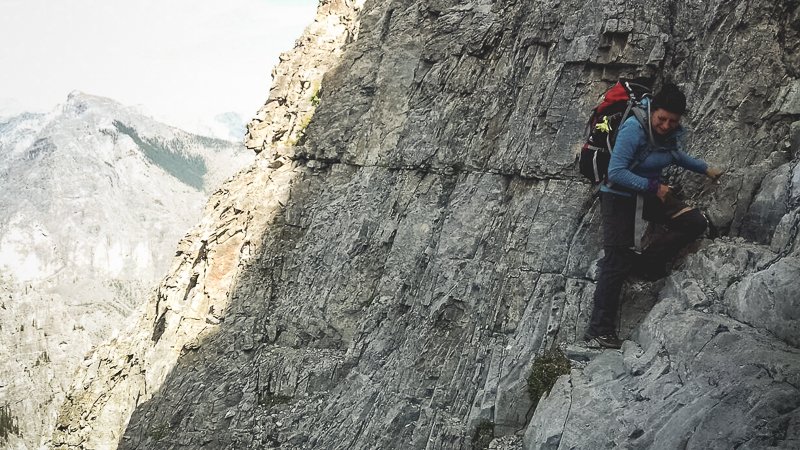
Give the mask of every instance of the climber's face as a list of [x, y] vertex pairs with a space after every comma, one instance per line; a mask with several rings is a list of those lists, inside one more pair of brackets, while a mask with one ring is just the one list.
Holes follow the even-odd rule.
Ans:
[[651, 113], [651, 123], [653, 131], [659, 135], [665, 136], [675, 130], [680, 125], [681, 115], [666, 110], [661, 108], [659, 108]]

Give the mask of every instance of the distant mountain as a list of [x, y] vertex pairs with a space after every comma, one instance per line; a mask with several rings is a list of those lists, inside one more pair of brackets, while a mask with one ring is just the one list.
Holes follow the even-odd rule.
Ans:
[[53, 412], [61, 401], [69, 378], [88, 349], [122, 325], [123, 320], [166, 271], [178, 241], [197, 220], [208, 196], [222, 182], [253, 160], [242, 144], [190, 134], [150, 119], [109, 99], [73, 92], [60, 110], [47, 114], [24, 114], [0, 120], [0, 411], [18, 424], [19, 435], [12, 434], [9, 444], [15, 448], [37, 448], [52, 425]]
[[192, 133], [238, 142], [243, 141], [246, 133], [246, 125], [240, 114], [232, 111], [213, 115], [215, 116], [211, 117], [199, 114], [195, 116], [189, 115], [183, 115], [179, 117], [169, 116], [159, 116], [165, 122]]
[[243, 140], [246, 133], [246, 126], [243, 119], [238, 113], [232, 112], [228, 112], [219, 114], [214, 117], [216, 123], [224, 129], [228, 130], [228, 137], [237, 140]]

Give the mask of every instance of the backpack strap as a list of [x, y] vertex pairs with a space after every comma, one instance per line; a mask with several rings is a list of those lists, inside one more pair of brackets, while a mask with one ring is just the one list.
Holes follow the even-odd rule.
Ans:
[[[645, 160], [656, 148], [649, 119], [650, 115], [650, 106], [648, 102], [648, 111], [646, 112], [641, 108], [634, 108], [633, 113], [644, 129], [646, 129], [650, 145], [639, 156], [630, 166], [628, 170], [633, 170]], [[641, 193], [636, 193], [636, 210], [634, 218], [634, 247], [631, 249], [637, 253], [641, 254], [642, 250], [642, 241], [646, 227], [646, 225], [643, 217], [644, 197]], [[670, 149], [669, 151], [672, 157], [676, 162], [679, 158], [677, 149]]]
[[[646, 132], [650, 144], [643, 152], [642, 150], [628, 169], [632, 171], [646, 159], [655, 150], [655, 142], [652, 133], [652, 129], [650, 125], [649, 114], [650, 106], [648, 102], [648, 112], [639, 107], [634, 108], [632, 112]], [[637, 192], [635, 195], [636, 199], [636, 206], [634, 218], [634, 247], [631, 249], [640, 255], [642, 251], [642, 241], [646, 227], [643, 216], [644, 198], [642, 194]]]
[[650, 125], [650, 105], [648, 101], [647, 108], [647, 112], [642, 108], [637, 106], [632, 109], [633, 114], [637, 119], [641, 125], [646, 131], [651, 147], [655, 147], [655, 140], [652, 133], [652, 129]]
[[634, 245], [632, 249], [638, 254], [642, 254], [642, 244], [643, 238], [647, 225], [646, 225], [643, 217], [644, 199], [644, 195], [640, 193], [636, 193], [636, 204], [634, 220]]

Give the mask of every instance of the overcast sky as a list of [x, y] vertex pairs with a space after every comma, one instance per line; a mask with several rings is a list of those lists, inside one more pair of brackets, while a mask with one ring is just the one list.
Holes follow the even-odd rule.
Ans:
[[270, 74], [281, 52], [291, 49], [304, 28], [313, 20], [318, 0], [0, 0], [0, 115], [14, 114], [22, 111], [48, 111], [66, 100], [68, 93], [74, 90], [109, 97], [131, 106], [139, 106], [157, 118], [188, 122], [195, 116], [209, 117], [229, 111], [237, 112], [247, 121], [266, 100], [271, 81]]

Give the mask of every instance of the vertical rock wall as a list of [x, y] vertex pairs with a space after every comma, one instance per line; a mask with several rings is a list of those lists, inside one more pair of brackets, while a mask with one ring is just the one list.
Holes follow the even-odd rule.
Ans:
[[[256, 166], [214, 196], [202, 224], [183, 242], [171, 272], [130, 333], [95, 352], [64, 407], [54, 448], [89, 448], [119, 442], [121, 448], [467, 448], [478, 423], [493, 423], [495, 435], [518, 435], [513, 446], [533, 448], [626, 446], [708, 448], [790, 446], [797, 444], [800, 364], [795, 286], [798, 272], [800, 93], [795, 54], [800, 17], [797, 2], [640, 2], [393, 0], [360, 4], [321, 2], [318, 24], [335, 15], [344, 34], [322, 40], [311, 35], [279, 68], [270, 101], [250, 127], [250, 146], [263, 151]], [[625, 293], [623, 325], [630, 340], [622, 352], [607, 351], [560, 380], [534, 412], [524, 384], [532, 363], [545, 349], [579, 340], [591, 306], [595, 261], [599, 255], [597, 205], [572, 166], [585, 114], [601, 92], [622, 75], [681, 83], [690, 98], [691, 153], [729, 169], [718, 186], [694, 174], [672, 173], [692, 201], [707, 210], [720, 239], [702, 242], [666, 283], [632, 285]], [[334, 42], [344, 45], [329, 67], [317, 66], [308, 80], [297, 74], [314, 63], [302, 57]]]

